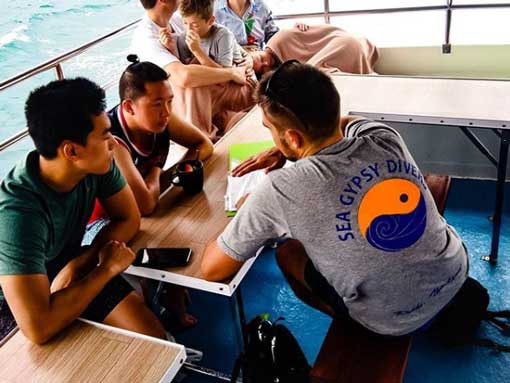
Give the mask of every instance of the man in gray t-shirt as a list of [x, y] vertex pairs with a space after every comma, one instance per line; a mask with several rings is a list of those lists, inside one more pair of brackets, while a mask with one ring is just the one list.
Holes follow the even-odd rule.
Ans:
[[277, 260], [292, 288], [304, 301], [331, 315], [347, 314], [367, 328], [377, 333], [391, 335], [408, 334], [426, 325], [454, 296], [467, 278], [468, 258], [461, 239], [438, 212], [430, 191], [400, 135], [388, 126], [361, 118], [340, 118], [339, 96], [329, 76], [310, 66], [288, 62], [261, 81], [257, 95], [263, 114], [263, 123], [271, 132], [277, 147], [243, 164], [235, 173], [242, 173], [265, 166], [278, 167], [283, 157], [296, 161], [294, 166], [271, 172], [254, 193], [249, 196], [237, 215], [216, 241], [208, 246], [202, 265], [203, 274], [210, 279], [222, 279], [234, 272], [264, 244], [276, 241], [282, 244], [277, 253]]

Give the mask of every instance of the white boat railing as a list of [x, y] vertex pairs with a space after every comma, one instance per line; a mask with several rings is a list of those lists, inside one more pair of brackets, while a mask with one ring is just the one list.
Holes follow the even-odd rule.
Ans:
[[[445, 38], [443, 46], [443, 53], [450, 53], [450, 29], [452, 18], [452, 11], [459, 9], [505, 8], [510, 8], [510, 3], [468, 4], [456, 4], [451, 0], [445, 0], [444, 5], [405, 7], [349, 10], [331, 10], [330, 0], [323, 0], [323, 11], [310, 13], [288, 14], [277, 15], [274, 19], [279, 20], [305, 18], [324, 18], [325, 23], [330, 23], [331, 17], [346, 15], [379, 14], [405, 12], [415, 12], [436, 11], [441, 10], [445, 11]], [[0, 83], [0, 92], [43, 72], [50, 70], [55, 70], [57, 79], [64, 79], [64, 73], [62, 65], [65, 61], [82, 54], [91, 48], [117, 37], [133, 29], [140, 20], [139, 19], [129, 23], [124, 26], [74, 49], [1, 82]], [[28, 129], [25, 128], [0, 143], [0, 152], [13, 145], [24, 138], [28, 135]], [[117, 81], [111, 81], [101, 86], [106, 89], [114, 85]]]

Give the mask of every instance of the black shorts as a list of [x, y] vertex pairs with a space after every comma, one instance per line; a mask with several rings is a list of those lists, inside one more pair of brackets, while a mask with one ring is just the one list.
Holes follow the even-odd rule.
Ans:
[[345, 305], [343, 300], [325, 278], [317, 271], [312, 262], [308, 260], [305, 266], [304, 277], [306, 284], [311, 288], [312, 292], [316, 295], [326, 304], [331, 307], [337, 316], [342, 317], [349, 316], [347, 307]]
[[4, 298], [0, 298], [0, 340], [4, 338], [16, 325], [16, 323], [7, 303]]
[[130, 284], [121, 276], [118, 275], [108, 282], [103, 289], [93, 300], [87, 307], [80, 317], [97, 322], [103, 322], [104, 320], [117, 305], [134, 290]]
[[[103, 322], [104, 320], [109, 314], [124, 298], [134, 290], [128, 282], [119, 275], [108, 282], [103, 289], [87, 307], [80, 317], [97, 322]], [[11, 331], [16, 325], [14, 318], [5, 300], [0, 298], [0, 340]]]
[[[80, 317], [97, 322], [103, 322], [104, 320], [122, 300], [134, 290], [130, 284], [121, 276], [117, 275], [105, 285], [103, 289], [92, 301], [87, 307]], [[57, 257], [57, 259], [51, 261], [46, 265], [49, 280], [52, 281], [58, 273], [67, 263], [69, 259]], [[72, 249], [69, 253], [71, 254], [76, 253], [76, 249]]]

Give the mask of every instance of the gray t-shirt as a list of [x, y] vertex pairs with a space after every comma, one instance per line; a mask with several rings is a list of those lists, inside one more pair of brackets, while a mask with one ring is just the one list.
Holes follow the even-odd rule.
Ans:
[[299, 160], [291, 167], [273, 171], [250, 197], [217, 241], [220, 248], [234, 259], [243, 261], [255, 255], [256, 250], [267, 243], [292, 238], [301, 242], [314, 265], [343, 299], [351, 317], [369, 329], [381, 334], [402, 335], [420, 328], [436, 315], [453, 297], [468, 276], [468, 259], [463, 243], [453, 228], [449, 226], [438, 212], [432, 196], [421, 174], [400, 135], [393, 129], [383, 124], [365, 120], [357, 120], [347, 126], [345, 138], [312, 156]]
[[[234, 36], [227, 28], [218, 24], [214, 24], [210, 30], [210, 35], [206, 38], [201, 39], [200, 45], [206, 55], [207, 55], [215, 62], [223, 67], [232, 67], [234, 63], [240, 62], [242, 59], [242, 54], [241, 49]], [[183, 33], [177, 37], [177, 48], [181, 62], [188, 64], [194, 59], [194, 56], [188, 47], [185, 40], [187, 34]]]

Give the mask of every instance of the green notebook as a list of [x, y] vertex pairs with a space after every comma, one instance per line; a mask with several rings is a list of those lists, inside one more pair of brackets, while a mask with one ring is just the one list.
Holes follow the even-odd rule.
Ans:
[[274, 146], [274, 142], [271, 140], [266, 141], [252, 142], [246, 143], [234, 144], [230, 146], [229, 153], [229, 171], [231, 171], [233, 167], [232, 165], [237, 163], [238, 164], [252, 156], [261, 152]]
[[[274, 146], [274, 142], [271, 140], [265, 141], [235, 144], [231, 145], [229, 149], [229, 172], [236, 166], [246, 159], [263, 151]], [[236, 212], [235, 210], [230, 210], [226, 207], [230, 204], [228, 203], [229, 197], [229, 191], [233, 189], [227, 185], [227, 194], [225, 197], [225, 209], [227, 213], [227, 216], [231, 217], [235, 216]], [[231, 195], [230, 198], [234, 198]]]

